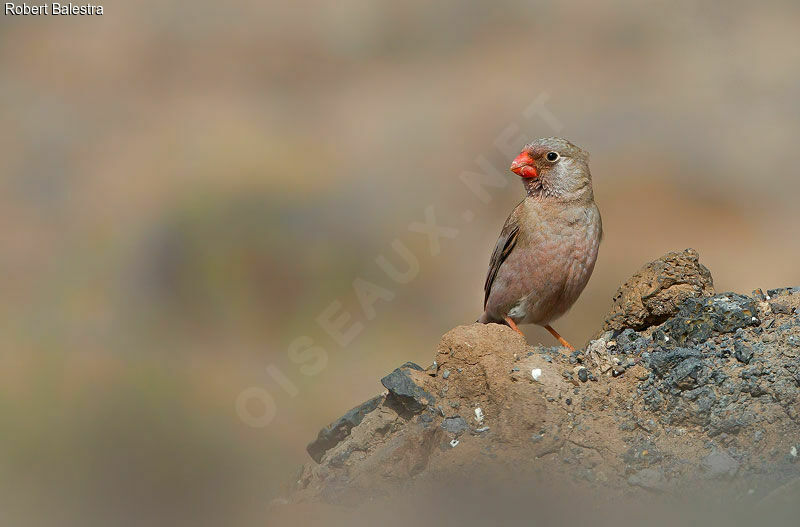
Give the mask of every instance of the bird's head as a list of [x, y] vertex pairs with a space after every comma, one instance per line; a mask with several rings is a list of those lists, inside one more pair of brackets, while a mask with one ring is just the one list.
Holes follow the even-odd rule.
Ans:
[[591, 177], [588, 166], [588, 153], [564, 139], [555, 137], [537, 139], [525, 146], [521, 152], [514, 160], [511, 165], [510, 170], [522, 178], [529, 195], [546, 196], [558, 196], [566, 198], [578, 197], [585, 192], [586, 188], [591, 196]]

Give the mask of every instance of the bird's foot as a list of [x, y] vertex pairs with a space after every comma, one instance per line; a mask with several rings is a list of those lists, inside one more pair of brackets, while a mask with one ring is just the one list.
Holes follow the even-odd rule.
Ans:
[[570, 351], [574, 351], [576, 349], [572, 345], [567, 342], [556, 330], [549, 325], [543, 326], [557, 339], [562, 346], [570, 350]]
[[512, 329], [524, 337], [526, 337], [524, 335], [513, 320], [509, 317], [507, 315], [504, 319], [511, 329]]

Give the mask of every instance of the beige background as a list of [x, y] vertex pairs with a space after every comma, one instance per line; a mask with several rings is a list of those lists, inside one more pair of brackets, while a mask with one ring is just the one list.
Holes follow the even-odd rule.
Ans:
[[[557, 132], [588, 150], [606, 233], [593, 279], [574, 309], [555, 327], [576, 344], [585, 342], [600, 323], [618, 284], [645, 262], [671, 250], [694, 247], [712, 270], [718, 290], [745, 291], [800, 283], [797, 203], [800, 124], [800, 9], [796, 2], [579, 2], [571, 4], [503, 0], [490, 3], [341, 1], [335, 2], [106, 2], [104, 17], [0, 17], [0, 248], [0, 427], [0, 507], [10, 519], [55, 518], [64, 523], [90, 512], [95, 522], [155, 515], [177, 521], [268, 523], [265, 506], [306, 458], [304, 447], [320, 427], [381, 389], [378, 378], [408, 359], [427, 365], [442, 332], [479, 316], [486, 263], [503, 220], [523, 192], [513, 175], [482, 204], [458, 179], [466, 171], [477, 171], [479, 155], [503, 173], [512, 159], [493, 144], [505, 131], [531, 138]], [[274, 400], [275, 418], [264, 428], [248, 427], [237, 414], [235, 400], [248, 386], [264, 390]], [[352, 343], [340, 347], [314, 320], [335, 300], [365, 327]], [[381, 253], [398, 263], [390, 246], [400, 239], [419, 260], [419, 273], [408, 285], [393, 284], [374, 262]], [[326, 351], [327, 365], [306, 376], [286, 353], [292, 341], [306, 335]], [[422, 220], [431, 205], [439, 223], [460, 229], [432, 257], [426, 237], [407, 228]], [[351, 287], [357, 277], [390, 290], [393, 300], [375, 302], [375, 318], [367, 322]], [[552, 117], [522, 114], [540, 96]], [[527, 327], [530, 342], [553, 343], [546, 331]], [[460, 216], [467, 208], [476, 215], [468, 224]], [[283, 389], [267, 367], [285, 376]], [[247, 412], [264, 411], [252, 400]]]

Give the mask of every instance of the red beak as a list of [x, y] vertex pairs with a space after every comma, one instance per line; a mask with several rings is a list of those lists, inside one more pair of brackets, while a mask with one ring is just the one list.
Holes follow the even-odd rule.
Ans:
[[535, 178], [539, 176], [533, 160], [529, 153], [523, 151], [515, 158], [510, 167], [511, 171], [521, 177], [526, 178]]

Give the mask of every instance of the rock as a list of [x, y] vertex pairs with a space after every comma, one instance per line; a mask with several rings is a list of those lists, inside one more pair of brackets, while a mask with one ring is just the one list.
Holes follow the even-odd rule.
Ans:
[[773, 313], [780, 314], [791, 314], [792, 310], [789, 305], [785, 302], [781, 302], [775, 301], [777, 302], [770, 302], [769, 304], [771, 309]]
[[724, 451], [715, 449], [701, 460], [701, 469], [706, 472], [706, 476], [710, 479], [731, 478], [735, 476], [741, 464]]
[[754, 353], [752, 348], [743, 342], [738, 341], [734, 343], [734, 356], [740, 363], [748, 364], [752, 358]]
[[[674, 253], [643, 269], [666, 269], [665, 276], [677, 276], [675, 258], [694, 262], [698, 280], [686, 283], [652, 278], [653, 295], [643, 294], [639, 305], [647, 315], [623, 314], [613, 320], [635, 321], [633, 326], [601, 332], [583, 351], [569, 352], [559, 347], [533, 346], [503, 324], [474, 324], [457, 327], [445, 334], [435, 351], [435, 367], [424, 370], [408, 362], [381, 380], [390, 394], [367, 402], [327, 428], [308, 449], [318, 463], [309, 463], [296, 481], [293, 501], [357, 504], [397, 495], [412, 487], [428, 489], [443, 482], [467, 482], [492, 489], [495, 482], [507, 482], [511, 474], [529, 474], [553, 491], [561, 485], [592, 484], [586, 491], [603, 494], [610, 504], [623, 495], [690, 490], [705, 499], [724, 489], [755, 489], [760, 496], [795, 474], [800, 423], [800, 318], [769, 310], [765, 303], [780, 301], [793, 313], [800, 307], [800, 295], [788, 290], [772, 291], [780, 300], [726, 293], [714, 295], [694, 254]], [[484, 423], [472, 412], [481, 407]], [[719, 479], [732, 479], [731, 485], [719, 485]], [[467, 418], [445, 412], [466, 413]]]
[[714, 334], [731, 333], [738, 329], [759, 324], [756, 302], [752, 298], [733, 293], [724, 293], [709, 297], [699, 298], [687, 298], [681, 306], [679, 312], [663, 325], [663, 332], [679, 345], [702, 343]]
[[671, 252], [648, 264], [638, 271], [620, 287], [614, 297], [612, 310], [606, 317], [603, 326], [603, 330], [622, 330], [626, 328], [641, 329], [660, 324], [678, 311], [679, 307], [687, 298], [708, 296], [714, 294], [713, 283], [710, 271], [699, 262], [699, 255], [692, 249], [687, 249], [682, 252]]
[[323, 429], [318, 434], [317, 439], [310, 443], [306, 448], [310, 456], [318, 463], [321, 461], [323, 455], [329, 450], [334, 447], [347, 437], [352, 429], [356, 426], [361, 423], [365, 415], [376, 409], [383, 399], [383, 396], [377, 396], [350, 410], [336, 421]]
[[685, 348], [675, 348], [677, 349], [655, 351], [649, 354], [645, 360], [648, 367], [658, 376], [662, 378], [666, 378], [676, 366], [690, 358], [698, 359], [702, 358], [703, 354], [697, 350]]
[[629, 476], [627, 480], [628, 484], [632, 486], [637, 486], [648, 490], [662, 492], [666, 487], [666, 478], [661, 470], [652, 468], [645, 468]]
[[616, 342], [620, 352], [629, 355], [639, 355], [647, 349], [650, 340], [644, 337], [639, 333], [629, 328], [627, 328], [618, 335], [616, 339]]
[[442, 422], [441, 427], [448, 432], [452, 434], [459, 435], [468, 429], [468, 424], [462, 417], [458, 416], [445, 418]]
[[690, 357], [678, 363], [671, 373], [668, 382], [680, 390], [687, 390], [695, 388], [702, 383], [702, 375], [704, 367], [704, 362], [695, 357]]
[[785, 287], [781, 288], [771, 289], [767, 291], [767, 296], [770, 298], [795, 294], [800, 292], [800, 287]]
[[390, 393], [389, 397], [391, 397], [410, 413], [415, 414], [420, 412], [429, 405], [433, 405], [436, 401], [435, 397], [420, 386], [411, 373], [413, 370], [422, 371], [422, 368], [415, 364], [408, 362], [381, 379], [381, 383]]

